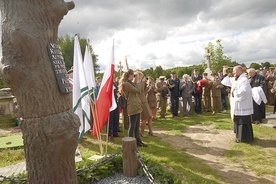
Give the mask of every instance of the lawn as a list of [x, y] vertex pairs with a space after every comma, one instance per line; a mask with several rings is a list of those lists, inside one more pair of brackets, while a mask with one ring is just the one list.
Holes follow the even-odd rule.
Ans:
[[[145, 148], [139, 148], [141, 155], [155, 163], [160, 164], [165, 170], [173, 172], [179, 177], [182, 182], [177, 183], [229, 183], [229, 180], [222, 175], [214, 168], [207, 164], [205, 160], [193, 156], [187, 153], [186, 149], [175, 149], [173, 145], [165, 141], [159, 137], [148, 137], [145, 140], [149, 147]], [[253, 143], [249, 144], [242, 143], [238, 144], [230, 144], [230, 150], [226, 150], [225, 157], [228, 162], [241, 163], [257, 176], [267, 176], [265, 175], [276, 176], [276, 170], [275, 161], [276, 155], [276, 151], [275, 147], [276, 143], [276, 130], [272, 128], [258, 125], [253, 125], [255, 140]], [[190, 126], [199, 125], [212, 126], [216, 129], [221, 130], [232, 130], [233, 126], [230, 118], [229, 113], [220, 113], [213, 115], [206, 113], [202, 115], [195, 115], [188, 117], [169, 118], [169, 114], [166, 119], [159, 119], [154, 122], [154, 128], [160, 130], [164, 130], [168, 136], [186, 136], [182, 133]], [[83, 158], [86, 159], [96, 154], [99, 154], [99, 150], [98, 141], [89, 134], [87, 134], [79, 145], [80, 150]], [[0, 168], [14, 163], [8, 158], [13, 157], [15, 163], [24, 161], [23, 154], [23, 148], [18, 148], [14, 149], [0, 149]], [[121, 149], [121, 138], [116, 138], [115, 143], [108, 143], [108, 148], [107, 153], [111, 154], [116, 152]], [[202, 147], [201, 149], [206, 149]]]

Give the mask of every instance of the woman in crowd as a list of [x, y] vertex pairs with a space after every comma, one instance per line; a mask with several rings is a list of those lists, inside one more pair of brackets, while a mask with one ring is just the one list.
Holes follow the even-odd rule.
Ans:
[[148, 91], [147, 96], [146, 94], [148, 102], [152, 112], [152, 120], [155, 120], [156, 119], [157, 107], [157, 99], [156, 97], [157, 91], [155, 87], [154, 80], [152, 77], [148, 77], [147, 85]]
[[140, 122], [140, 114], [142, 111], [142, 104], [138, 96], [139, 93], [141, 93], [141, 88], [142, 86], [134, 84], [132, 81], [135, 78], [133, 70], [129, 69], [126, 73], [123, 74], [121, 80], [120, 78], [119, 91], [120, 93], [125, 95], [125, 96], [127, 100], [127, 110], [130, 124], [129, 125], [129, 129], [128, 136], [131, 137], [135, 137], [136, 139], [137, 146], [142, 147], [147, 147], [147, 145], [142, 142], [140, 136], [139, 132]]
[[152, 127], [152, 113], [146, 97], [147, 91], [148, 91], [146, 81], [147, 83], [147, 80], [145, 76], [144, 76], [142, 72], [136, 71], [138, 72], [135, 72], [136, 77], [135, 77], [133, 82], [137, 84], [138, 87], [139, 85], [141, 89], [141, 93], [138, 94], [138, 96], [142, 103], [142, 107], [143, 109], [141, 113], [141, 121], [142, 119], [141, 126], [141, 136], [145, 138], [146, 136], [144, 131], [146, 126], [146, 123], [148, 123], [149, 131], [149, 135], [153, 136]]

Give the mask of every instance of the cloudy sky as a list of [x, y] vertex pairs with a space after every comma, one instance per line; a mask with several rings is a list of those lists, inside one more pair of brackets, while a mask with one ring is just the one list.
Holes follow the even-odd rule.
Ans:
[[234, 60], [240, 63], [250, 64], [252, 62], [263, 62], [268, 61], [272, 63], [276, 63], [276, 0], [141, 0], [137, 1], [133, 0], [75, 0], [75, 9], [71, 10], [64, 18], [59, 29], [59, 35], [63, 36], [67, 34], [74, 36], [76, 33], [85, 38], [89, 38], [95, 51], [99, 56], [98, 63], [103, 71], [109, 60], [112, 42], [113, 38], [115, 41], [115, 63], [118, 64], [119, 60], [123, 62], [126, 55], [129, 62], [129, 67], [135, 69], [144, 69], [161, 65], [164, 69], [180, 66], [186, 66], [200, 63], [204, 59], [204, 49], [209, 42], [215, 43], [216, 39], [221, 39], [224, 47], [224, 53], [229, 56]]

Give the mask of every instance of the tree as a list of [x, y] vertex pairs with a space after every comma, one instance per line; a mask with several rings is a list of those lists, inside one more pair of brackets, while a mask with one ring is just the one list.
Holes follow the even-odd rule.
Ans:
[[[224, 65], [229, 66], [233, 66], [237, 64], [236, 62], [231, 62], [231, 58], [227, 56], [223, 53], [223, 47], [220, 39], [216, 40], [216, 45], [213, 45], [210, 41], [206, 49], [208, 49], [211, 56], [210, 55], [211, 64], [211, 68], [216, 71], [220, 70], [222, 69]], [[205, 66], [205, 62], [203, 62], [204, 67]]]
[[266, 63], [262, 63], [262, 66], [267, 69], [272, 65], [268, 62], [264, 62]]
[[249, 68], [260, 69], [261, 67], [261, 65], [257, 63], [251, 63], [249, 67]]
[[153, 74], [153, 76], [155, 79], [159, 77], [160, 76], [161, 76], [165, 75], [165, 71], [163, 70], [162, 66], [157, 66], [154, 71]]
[[[58, 39], [58, 43], [61, 48], [61, 49], [66, 66], [67, 70], [71, 69], [72, 65], [73, 67], [74, 48], [74, 37], [69, 37], [71, 36], [67, 35], [64, 37], [59, 37]], [[90, 50], [91, 50], [93, 62], [94, 64], [94, 70], [95, 72], [99, 71], [99, 66], [97, 63], [98, 59], [98, 55], [95, 55], [93, 48], [90, 44], [89, 46], [89, 40], [84, 38], [79, 37], [79, 41], [81, 49], [82, 55], [84, 56], [86, 45], [88, 45]]]
[[45, 183], [77, 183], [75, 164], [75, 151], [78, 143], [77, 141], [79, 134], [78, 130], [80, 123], [79, 118], [72, 111], [70, 93], [62, 93], [59, 89], [47, 50], [50, 43], [57, 44], [58, 32], [58, 27], [61, 21], [68, 11], [74, 8], [74, 3], [61, 0], [22, 0], [18, 1], [4, 0], [0, 0], [0, 6], [2, 18], [2, 62], [3, 66], [0, 70], [3, 78], [11, 88], [20, 106], [20, 115], [23, 119], [20, 124], [23, 135], [27, 174], [28, 183], [32, 184]]
[[146, 76], [152, 76], [153, 78], [153, 75], [154, 71], [152, 67], [150, 67], [150, 68], [143, 71], [143, 74]]

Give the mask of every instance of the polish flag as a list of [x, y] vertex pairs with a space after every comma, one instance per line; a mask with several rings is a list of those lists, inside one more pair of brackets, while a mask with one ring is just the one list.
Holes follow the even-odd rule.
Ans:
[[110, 61], [106, 68], [101, 84], [99, 91], [99, 92], [95, 105], [94, 119], [93, 128], [93, 136], [96, 137], [101, 133], [104, 126], [109, 120], [109, 115], [112, 110], [116, 109], [117, 105], [115, 100], [113, 88], [114, 76], [115, 65], [114, 60], [114, 40], [113, 43]]

